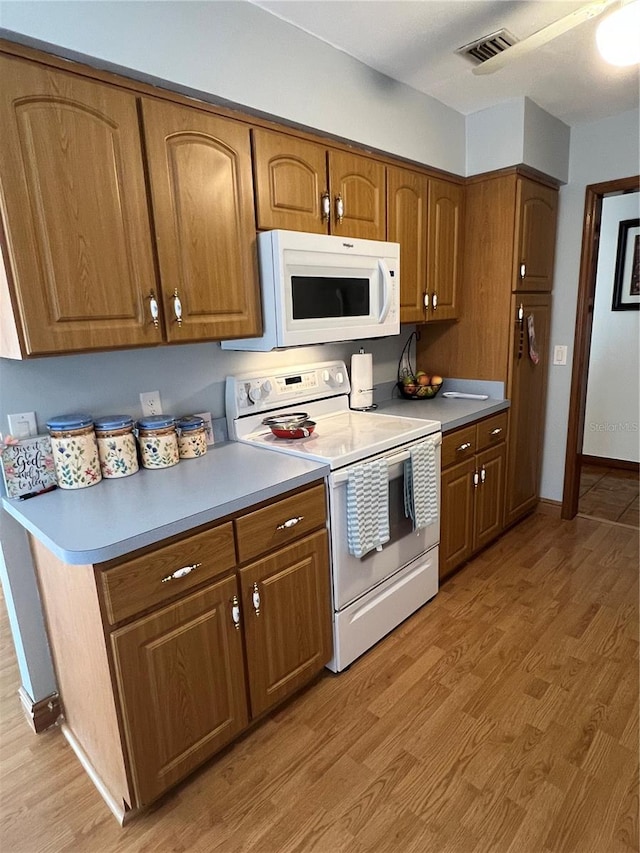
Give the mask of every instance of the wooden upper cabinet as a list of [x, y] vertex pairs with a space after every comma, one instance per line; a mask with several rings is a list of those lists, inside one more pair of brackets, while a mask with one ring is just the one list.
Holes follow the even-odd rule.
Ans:
[[386, 233], [385, 200], [385, 166], [381, 163], [355, 154], [334, 150], [329, 150], [329, 181], [332, 206], [330, 218], [330, 230], [332, 234], [375, 240], [384, 240]]
[[464, 190], [462, 186], [442, 180], [430, 179], [422, 173], [389, 166], [387, 170], [387, 234], [390, 241], [399, 242], [401, 247], [400, 279], [401, 283], [401, 322], [405, 323], [457, 319], [458, 308], [462, 262], [463, 219]]
[[400, 314], [402, 323], [420, 323], [425, 321], [426, 315], [427, 234], [428, 190], [428, 178], [420, 173], [396, 167], [388, 167], [387, 172], [387, 231], [388, 241], [400, 243]]
[[135, 95], [113, 87], [4, 55], [0, 59], [0, 122], [3, 138], [0, 154], [2, 217], [6, 238], [7, 281], [2, 289], [2, 313], [15, 316], [16, 343], [12, 352], [1, 352], [12, 357], [146, 344], [161, 341], [161, 333], [154, 327], [147, 312], [147, 296], [156, 286], [153, 254]]
[[253, 129], [253, 141], [256, 199], [257, 227], [262, 230], [279, 229], [323, 233], [327, 232], [327, 223], [322, 214], [322, 195], [328, 193], [326, 149], [321, 145], [261, 129]]
[[557, 208], [558, 195], [557, 190], [519, 176], [516, 191], [516, 226], [514, 252], [514, 260], [516, 267], [514, 271], [514, 290], [523, 291], [552, 291], [555, 251]]
[[[386, 231], [385, 208], [385, 168], [383, 164], [359, 155], [326, 148], [323, 145], [265, 129], [255, 128], [253, 132], [254, 175], [256, 195], [257, 227], [262, 230], [275, 229], [295, 230], [384, 240]], [[339, 203], [344, 212], [339, 222]]]
[[261, 331], [259, 302], [251, 163], [250, 132], [245, 125], [192, 108], [143, 98], [142, 107], [160, 273], [163, 309], [168, 340], [177, 342], [258, 335]]
[[464, 187], [447, 181], [432, 179], [429, 184], [427, 272], [428, 306], [428, 320], [448, 320], [457, 318], [462, 268]]

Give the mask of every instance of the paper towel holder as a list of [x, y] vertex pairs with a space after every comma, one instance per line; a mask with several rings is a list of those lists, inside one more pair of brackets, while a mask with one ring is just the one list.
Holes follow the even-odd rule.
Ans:
[[[378, 405], [373, 402], [371, 404], [364, 406], [358, 406], [351, 404], [354, 397], [360, 394], [372, 392], [377, 388], [372, 383], [371, 387], [365, 388], [357, 388], [352, 385], [350, 399], [350, 408], [355, 411], [369, 411], [377, 409]], [[358, 355], [364, 355], [365, 351], [363, 347], [360, 347]], [[353, 371], [352, 373], [352, 384], [353, 382]]]

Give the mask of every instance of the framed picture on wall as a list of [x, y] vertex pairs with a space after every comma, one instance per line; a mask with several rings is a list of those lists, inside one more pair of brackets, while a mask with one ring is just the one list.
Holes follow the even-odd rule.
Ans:
[[624, 310], [637, 310], [640, 305], [640, 218], [621, 221], [619, 225], [612, 307], [613, 311]]

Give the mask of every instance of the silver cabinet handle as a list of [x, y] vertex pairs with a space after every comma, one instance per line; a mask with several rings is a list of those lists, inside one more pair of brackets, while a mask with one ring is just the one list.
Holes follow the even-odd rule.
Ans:
[[437, 293], [434, 292], [432, 296], [432, 309], [435, 311], [437, 309], [438, 301]]
[[172, 297], [173, 303], [174, 316], [178, 326], [182, 326], [182, 315], [183, 313], [181, 301], [178, 292], [177, 288], [176, 288]]
[[260, 616], [260, 607], [261, 603], [260, 594], [257, 582], [254, 582], [252, 589], [252, 602], [254, 610], [256, 616]]
[[473, 474], [473, 484], [474, 488], [477, 488], [479, 484], [479, 475], [477, 471], [476, 470]]
[[461, 452], [471, 448], [472, 444], [469, 442], [464, 442], [464, 443], [460, 445], [457, 449], [458, 452]]
[[483, 485], [484, 484], [486, 479], [486, 470], [483, 466], [480, 472], [480, 481]]
[[340, 194], [335, 198], [336, 218], [338, 223], [342, 223], [344, 216], [344, 202]]
[[494, 436], [497, 435], [498, 435], [502, 432], [502, 428], [496, 428], [492, 430], [490, 434]]
[[330, 194], [326, 191], [321, 194], [321, 206], [322, 220], [328, 223], [330, 219]]
[[294, 517], [289, 519], [276, 527], [277, 530], [281, 530], [288, 529], [294, 527], [304, 519], [304, 516]]
[[428, 292], [425, 292], [424, 295], [423, 300], [425, 309], [429, 309], [429, 296]]
[[233, 595], [231, 602], [231, 616], [235, 629], [238, 630], [240, 629], [240, 612], [239, 601], [237, 595]]
[[152, 321], [155, 327], [158, 328], [159, 326], [159, 311], [158, 302], [154, 291], [151, 290], [148, 297], [149, 301], [149, 309]]
[[523, 261], [520, 265], [520, 279], [524, 279], [526, 275], [526, 265]]
[[162, 578], [161, 582], [163, 583], [182, 578], [187, 575], [194, 571], [198, 568], [202, 566], [202, 563], [196, 563], [191, 565], [180, 568], [176, 570], [168, 576]]

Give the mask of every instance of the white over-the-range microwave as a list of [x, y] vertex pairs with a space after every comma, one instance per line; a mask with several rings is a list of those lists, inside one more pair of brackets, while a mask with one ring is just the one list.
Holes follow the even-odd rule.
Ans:
[[222, 341], [222, 349], [268, 351], [272, 349], [342, 341], [358, 340], [400, 334], [400, 296], [399, 263], [400, 248], [398, 243], [279, 230], [272, 230], [258, 234], [258, 245], [263, 315], [263, 336], [256, 338]]

